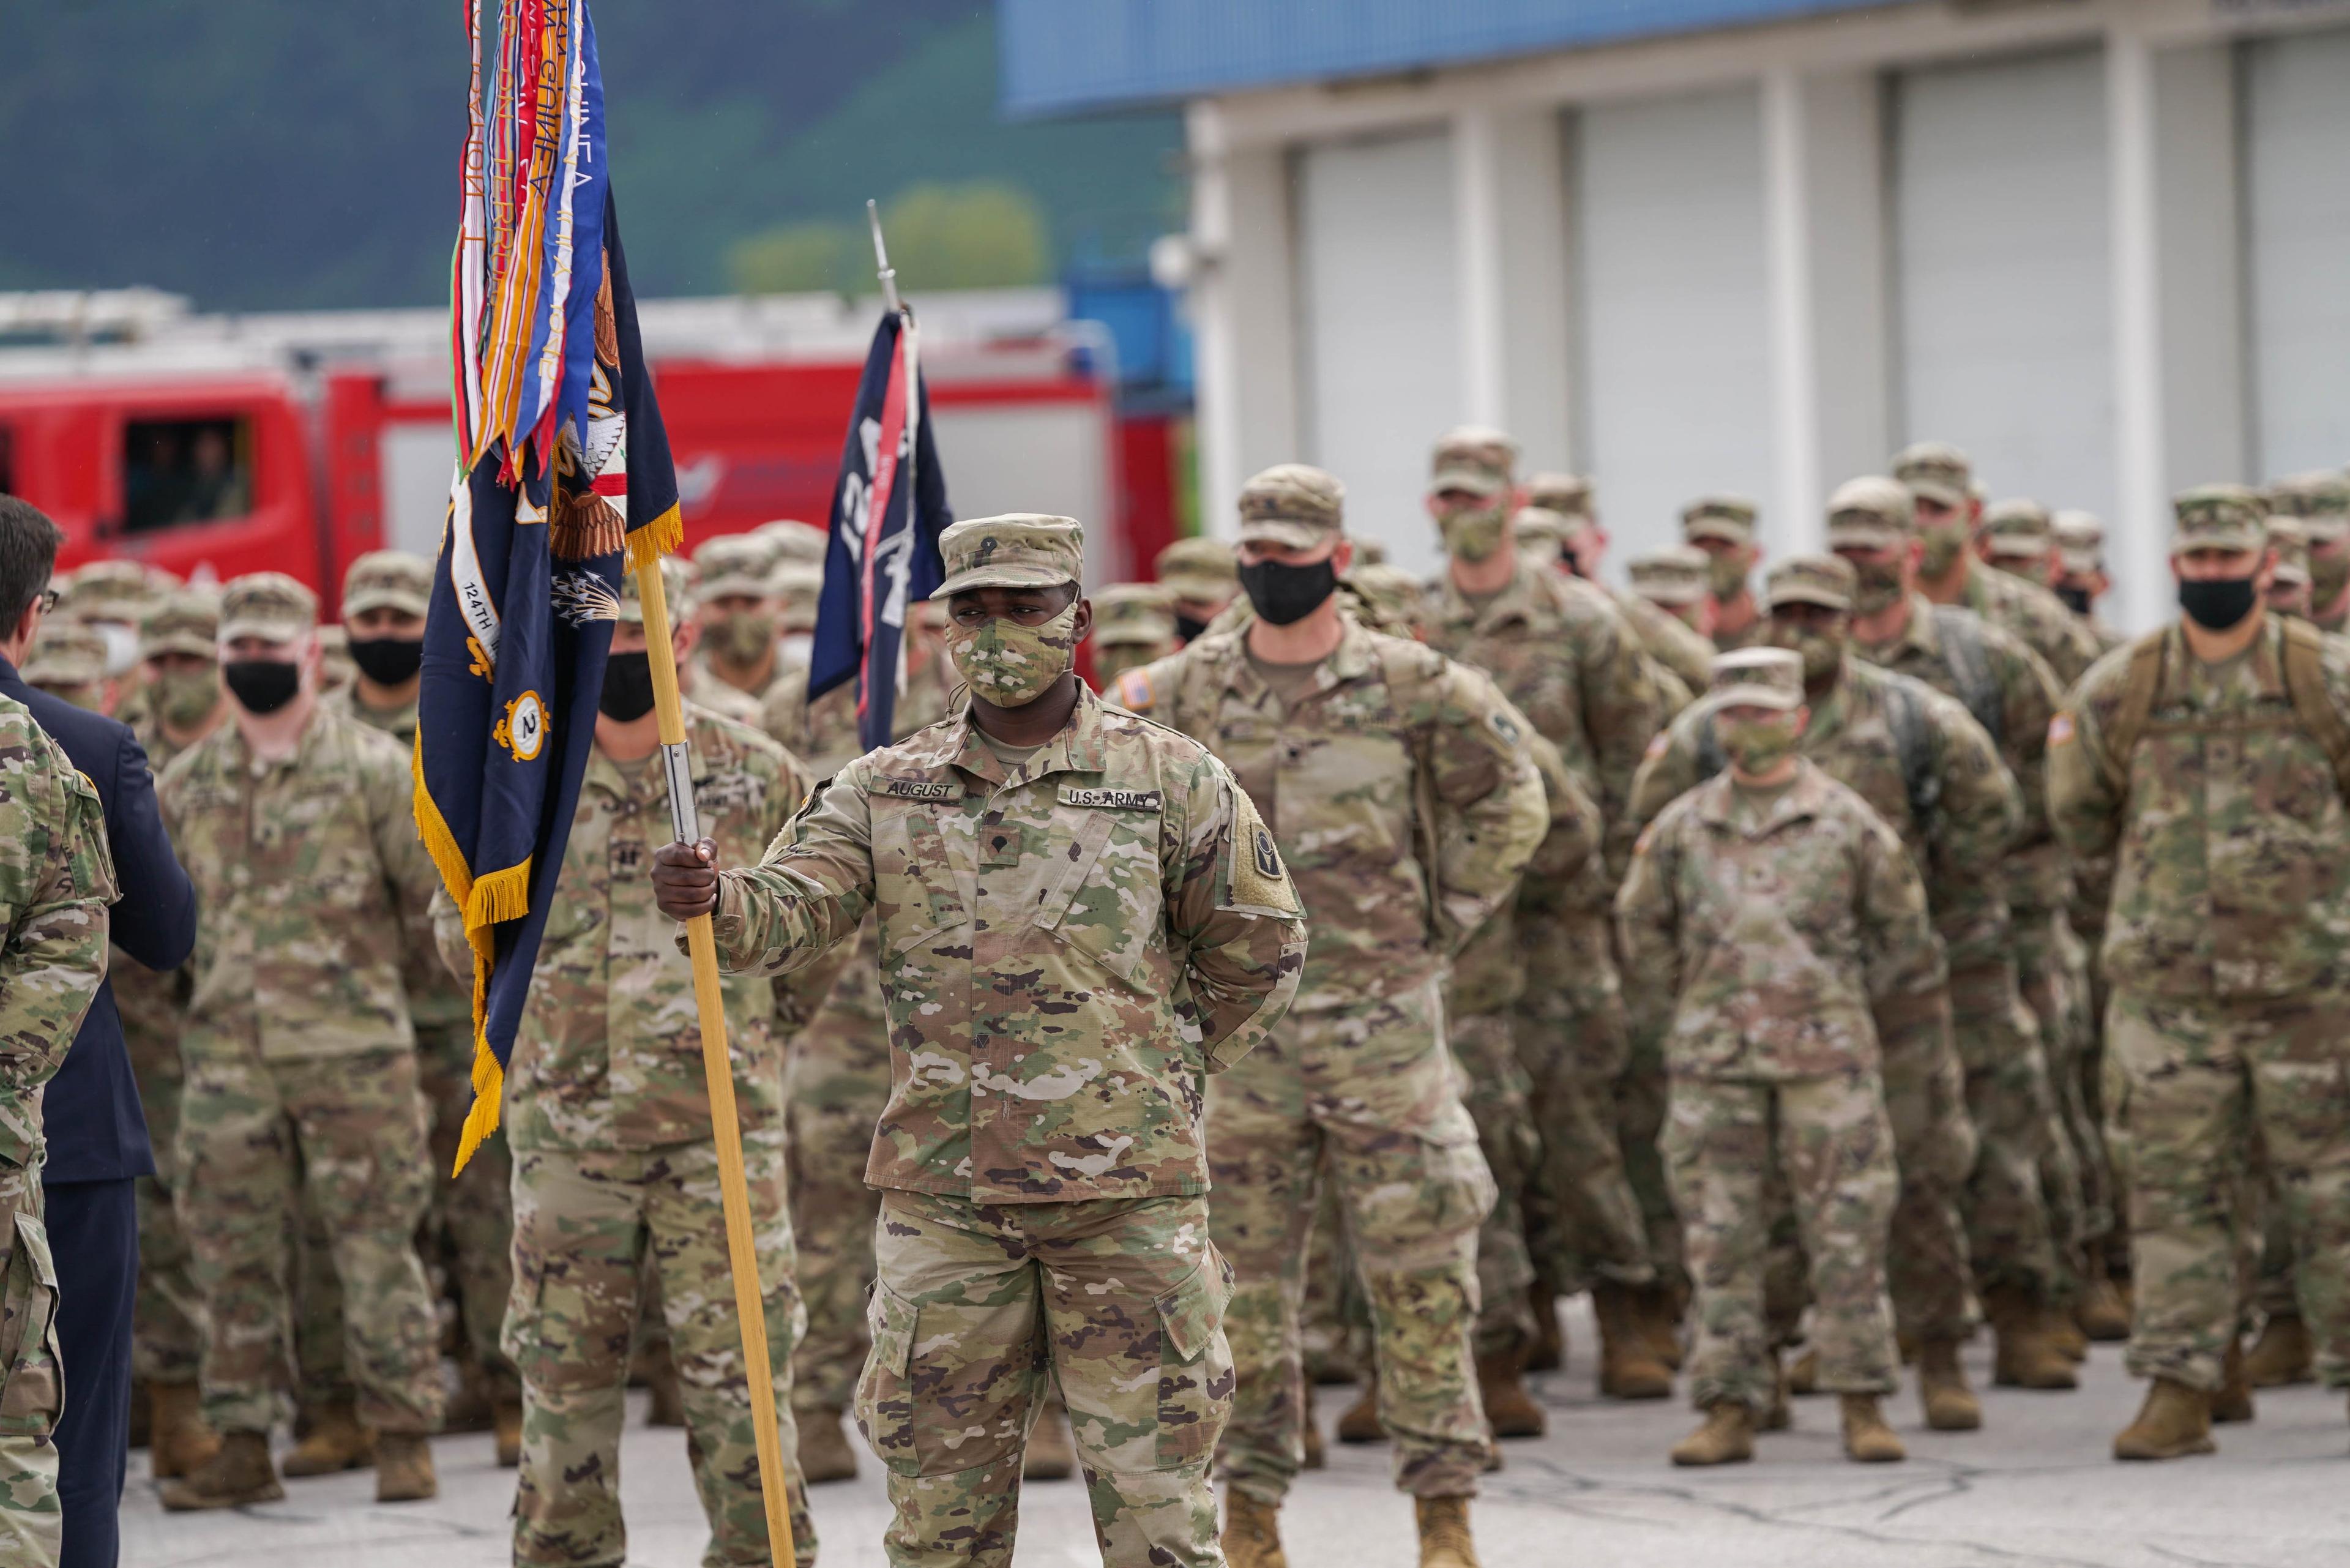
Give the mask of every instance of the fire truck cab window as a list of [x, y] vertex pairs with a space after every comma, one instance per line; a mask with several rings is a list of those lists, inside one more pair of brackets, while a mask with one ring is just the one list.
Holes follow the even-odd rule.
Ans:
[[125, 532], [136, 533], [186, 524], [244, 516], [251, 509], [252, 438], [247, 421], [224, 417], [132, 421], [126, 425], [124, 459]]

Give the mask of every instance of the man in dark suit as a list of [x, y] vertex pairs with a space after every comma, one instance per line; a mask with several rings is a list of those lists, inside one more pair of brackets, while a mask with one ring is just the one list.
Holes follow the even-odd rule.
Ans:
[[[47, 1088], [43, 1116], [47, 1154], [43, 1183], [61, 1304], [57, 1331], [68, 1390], [57, 1431], [65, 1568], [113, 1568], [118, 1557], [117, 1515], [126, 1473], [133, 1301], [138, 1277], [134, 1182], [155, 1168], [110, 983], [102, 985], [62, 1066]], [[0, 692], [24, 704], [99, 790], [122, 898], [111, 909], [112, 943], [146, 966], [166, 971], [186, 961], [196, 933], [194, 894], [161, 824], [146, 755], [128, 726], [26, 686], [16, 670], [51, 602], [47, 589], [61, 534], [46, 515], [16, 497], [0, 494]]]

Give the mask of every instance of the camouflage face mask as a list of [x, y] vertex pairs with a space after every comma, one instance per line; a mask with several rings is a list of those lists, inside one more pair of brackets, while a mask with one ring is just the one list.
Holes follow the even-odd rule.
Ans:
[[1490, 558], [1501, 546], [1509, 526], [1509, 501], [1505, 495], [1488, 507], [1461, 510], [1440, 519], [1440, 529], [1447, 552], [1457, 559], [1473, 563]]
[[1939, 578], [1952, 567], [1968, 545], [1970, 527], [1962, 515], [1945, 522], [1924, 525], [1919, 532], [1924, 544], [1920, 570], [1925, 578]]
[[975, 695], [999, 707], [1016, 708], [1034, 701], [1073, 665], [1077, 601], [1074, 599], [1063, 611], [1040, 625], [1026, 628], [1008, 618], [993, 618], [970, 628], [951, 620], [945, 635], [951, 659]]
[[192, 728], [211, 713], [220, 696], [217, 674], [209, 669], [202, 670], [179, 671], [153, 676], [150, 680], [155, 693], [156, 710], [165, 722], [182, 731]]
[[1709, 555], [1708, 578], [1709, 589], [1716, 600], [1726, 603], [1735, 598], [1746, 585], [1749, 568], [1742, 552], [1729, 551]]
[[2329, 607], [2340, 598], [2345, 587], [2350, 587], [2350, 552], [2335, 555], [2313, 549], [2310, 556], [2311, 594], [2313, 603], [2319, 607]]
[[1898, 560], [1872, 562], [1848, 557], [1856, 571], [1856, 587], [1853, 598], [1852, 611], [1856, 616], [1872, 616], [1888, 609], [1901, 599], [1903, 593], [1902, 575]]
[[1765, 774], [1794, 752], [1798, 741], [1795, 716], [1792, 711], [1765, 719], [1716, 720], [1716, 733], [1725, 753], [1742, 772], [1751, 774]]
[[728, 663], [739, 666], [755, 664], [774, 642], [777, 618], [771, 613], [756, 611], [733, 611], [715, 618], [703, 633], [714, 651]]
[[1834, 631], [1774, 618], [1767, 626], [1766, 639], [1770, 645], [1799, 653], [1803, 661], [1804, 680], [1809, 683], [1825, 680], [1839, 670], [1845, 650], [1844, 624], [1840, 618]]

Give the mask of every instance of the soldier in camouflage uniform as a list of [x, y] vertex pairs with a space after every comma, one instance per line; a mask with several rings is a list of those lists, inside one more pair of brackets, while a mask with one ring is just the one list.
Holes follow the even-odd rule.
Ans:
[[717, 535], [704, 542], [694, 554], [694, 591], [700, 631], [692, 686], [704, 699], [721, 683], [763, 704], [785, 676], [786, 661], [780, 656], [781, 607], [774, 591], [775, 575], [783, 563], [774, 542], [754, 534]]
[[[140, 1180], [136, 1193], [140, 1273], [133, 1314], [133, 1374], [146, 1388], [150, 1405], [151, 1459], [155, 1480], [171, 1480], [207, 1461], [218, 1441], [202, 1419], [197, 1379], [203, 1341], [203, 1300], [173, 1201], [182, 1069], [180, 1052], [181, 1019], [191, 992], [193, 971], [186, 965], [165, 974], [150, 970], [118, 949], [109, 955], [113, 991], [154, 1154], [156, 1173]], [[140, 628], [142, 680], [116, 716], [130, 724], [157, 774], [224, 720], [227, 700], [218, 681], [217, 600], [198, 589], [173, 591], [142, 619]]]
[[0, 698], [0, 909], [5, 912], [5, 940], [0, 940], [0, 1562], [26, 1568], [56, 1568], [62, 1547], [58, 1455], [52, 1440], [67, 1393], [55, 1324], [60, 1304], [43, 1215], [41, 1091], [61, 1064], [107, 971], [109, 907], [118, 897], [100, 798], [21, 703]]
[[2265, 503], [2270, 514], [2298, 518], [2309, 535], [2309, 564], [2311, 578], [2311, 621], [2322, 630], [2337, 636], [2350, 631], [2350, 475], [2338, 470], [2304, 472], [2279, 481], [2266, 491]]
[[[1511, 895], [1551, 815], [1518, 719], [1483, 678], [1417, 643], [1370, 631], [1343, 611], [1335, 585], [1351, 563], [1337, 480], [1305, 465], [1284, 464], [1254, 476], [1242, 490], [1236, 557], [1255, 616], [1242, 631], [1212, 635], [1119, 682], [1118, 700], [1206, 743], [1232, 768], [1282, 846], [1315, 933], [1296, 1000], [1282, 1029], [1210, 1094], [1214, 1237], [1239, 1275], [1231, 1324], [1238, 1385], [1223, 1467], [1232, 1485], [1224, 1547], [1241, 1565], [1280, 1561], [1276, 1512], [1304, 1458], [1300, 1309], [1307, 1228], [1324, 1168], [1339, 1191], [1347, 1238], [1371, 1315], [1378, 1411], [1396, 1443], [1396, 1482], [1424, 1505], [1440, 1501], [1464, 1513], [1489, 1454], [1471, 1334], [1478, 1322], [1477, 1234], [1495, 1190], [1448, 1045], [1440, 992], [1447, 962]], [[1508, 1050], [1506, 1030], [1453, 1037], [1455, 1052]], [[1469, 1062], [1468, 1075], [1492, 1079], [1502, 1065], [1488, 1059]], [[1525, 1279], [1504, 1308], [1523, 1318]], [[1471, 995], [1463, 1012], [1490, 1012], [1490, 999]], [[1490, 515], [1500, 537], [1507, 495]]]
[[[452, 978], [428, 944], [411, 954], [403, 981], [415, 1034], [418, 1075], [430, 1113], [428, 1210], [419, 1241], [430, 1273], [446, 1268], [462, 1334], [463, 1384], [446, 1413], [450, 1429], [494, 1428], [500, 1463], [516, 1463], [520, 1439], [520, 1392], [513, 1366], [499, 1347], [499, 1334], [511, 1289], [510, 1159], [504, 1143], [491, 1141], [452, 1179], [461, 1131], [473, 1099], [471, 984]], [[340, 604], [355, 678], [326, 700], [337, 711], [413, 752], [424, 619], [431, 589], [432, 564], [405, 551], [385, 550], [362, 554], [346, 572]], [[296, 1341], [301, 1438], [279, 1464], [286, 1477], [309, 1477], [365, 1465], [370, 1449], [344, 1360], [343, 1299], [326, 1220], [314, 1202], [306, 1206]]]
[[[1863, 799], [1900, 837], [1927, 888], [1937, 933], [1950, 966], [1971, 968], [2004, 951], [2009, 922], [2002, 888], [1980, 872], [2002, 858], [2021, 816], [2013, 785], [1990, 738], [1959, 703], [1921, 683], [1855, 659], [1849, 648], [1853, 568], [1836, 556], [1791, 556], [1766, 575], [1767, 641], [1802, 656], [1807, 719], [1798, 753]], [[1929, 1428], [1971, 1430], [1981, 1413], [1960, 1365], [1959, 1345], [1972, 1334], [1974, 1314], [1960, 1195], [1975, 1161], [1976, 1138], [1965, 1105], [1965, 1075], [1953, 1042], [1946, 986], [1878, 1012], [1884, 1091], [1901, 1182], [1888, 1258], [1889, 1289], [1901, 1337], [1918, 1347], [1921, 1397]], [[1654, 742], [1635, 784], [1630, 814], [1641, 827], [1728, 763], [1711, 706], [1700, 704]]]
[[826, 527], [794, 519], [777, 519], [761, 524], [750, 531], [753, 535], [768, 543], [773, 549], [779, 563], [823, 567], [829, 547], [829, 535]]
[[2116, 1440], [2119, 1459], [2161, 1459], [2210, 1451], [2215, 1396], [2235, 1381], [2241, 1267], [2259, 1241], [2248, 1205], [2231, 1200], [2264, 1158], [2283, 1193], [2302, 1318], [2317, 1345], [2317, 1373], [2330, 1387], [2350, 1386], [2350, 1058], [2339, 1025], [2350, 996], [2350, 867], [2340, 849], [2350, 826], [2350, 644], [2266, 613], [2258, 601], [2272, 566], [2260, 494], [2241, 486], [2211, 486], [2178, 496], [2172, 556], [2183, 619], [2099, 661], [2051, 726], [2049, 798], [2054, 828], [2078, 855], [2117, 857], [2103, 959], [2113, 993], [2107, 1026], [2107, 1118], [2124, 1138], [2137, 1298], [2129, 1370], [2155, 1380], [2137, 1418]]
[[1159, 584], [1120, 584], [1107, 588], [1096, 598], [1097, 622], [1091, 639], [1094, 682], [1097, 691], [1108, 691], [1121, 673], [1174, 653], [1182, 645], [1175, 631], [1172, 592]]
[[1215, 538], [1189, 537], [1174, 541], [1160, 551], [1153, 565], [1157, 580], [1173, 595], [1172, 609], [1178, 636], [1187, 642], [1199, 637], [1239, 596], [1239, 583], [1228, 544]]
[[2287, 515], [2278, 515], [2268, 518], [2269, 547], [2276, 556], [2270, 587], [2263, 597], [2266, 607], [2277, 614], [2308, 621], [2311, 608], [2310, 536], [2301, 519]]
[[[672, 948], [673, 927], [656, 906], [650, 857], [669, 831], [668, 799], [650, 701], [648, 659], [634, 574], [624, 578], [593, 747], [504, 1085], [504, 1136], [513, 1151], [514, 1279], [504, 1348], [520, 1373], [524, 1406], [512, 1555], [518, 1565], [620, 1563], [627, 1554], [619, 1480], [628, 1350], [647, 1276], [655, 1276], [679, 1380], [696, 1490], [712, 1532], [704, 1568], [772, 1561], [719, 1190], [719, 1168], [691, 967]], [[789, 1361], [805, 1321], [795, 1279], [794, 1238], [785, 1194], [784, 1053], [776, 984], [743, 977], [723, 986], [736, 1103], [783, 1442], [793, 1445]], [[812, 782], [796, 760], [767, 737], [688, 702], [684, 711], [697, 810], [724, 855], [757, 854], [787, 823]], [[682, 562], [662, 567], [679, 660], [692, 648], [692, 606]], [[454, 971], [473, 972], [460, 912], [443, 893], [433, 909], [442, 951]], [[789, 1498], [796, 1552], [809, 1562], [816, 1543], [798, 1485]]]
[[2050, 666], [2062, 689], [2077, 680], [2097, 655], [2092, 638], [2044, 587], [2015, 575], [1983, 568], [1987, 512], [1975, 494], [1970, 459], [1947, 442], [1923, 441], [1904, 449], [1890, 461], [1891, 475], [1909, 489], [1915, 501], [1919, 551], [1916, 589], [1931, 603], [1961, 607], [2013, 634]]
[[1601, 573], [1608, 537], [1593, 511], [1586, 509], [1581, 515], [1562, 516], [1563, 567], [1604, 593], [1632, 629], [1659, 675], [1672, 678], [1666, 711], [1676, 712], [1707, 687], [1714, 649], [1711, 639], [1640, 593], [1609, 587]]
[[1710, 558], [1701, 551], [1688, 545], [1673, 545], [1635, 557], [1627, 564], [1627, 577], [1632, 591], [1711, 640], [1707, 629], [1711, 623]]
[[1856, 1461], [1901, 1460], [1906, 1455], [1880, 1413], [1878, 1397], [1894, 1387], [1898, 1360], [1886, 1280], [1887, 1233], [1898, 1199], [1895, 1139], [1884, 1102], [1880, 1041], [1945, 983], [1942, 950], [1929, 921], [1923, 883], [1898, 837], [1861, 799], [1796, 753], [1805, 721], [1803, 659], [1788, 649], [1755, 648], [1721, 657], [1708, 705], [1728, 768], [1675, 802], [1643, 833], [1617, 905], [1627, 969], [1645, 1007], [1669, 1012], [1666, 1050], [1672, 1079], [1669, 1145], [1676, 1197], [1687, 1220], [1699, 1332], [1691, 1360], [1693, 1392], [1708, 1420], [1672, 1452], [1676, 1464], [1706, 1465], [1752, 1459], [1754, 1424], [1776, 1395], [1763, 1310], [1764, 1177], [1774, 1167], [1791, 1196], [1808, 1256], [1821, 1386], [1842, 1395], [1844, 1448]]
[[213, 1509], [283, 1496], [266, 1441], [287, 1368], [292, 1237], [305, 1197], [319, 1206], [344, 1293], [347, 1345], [362, 1420], [373, 1432], [380, 1501], [429, 1498], [437, 1490], [425, 1438], [442, 1414], [435, 1315], [413, 1235], [429, 1197], [425, 1116], [404, 983], [420, 943], [429, 950], [428, 901], [439, 879], [412, 825], [409, 759], [396, 743], [320, 700], [315, 595], [286, 576], [262, 572], [235, 579], [223, 589], [218, 639], [233, 717], [176, 759], [157, 787], [163, 817], [197, 890], [199, 926], [185, 1023], [177, 1200], [209, 1318], [201, 1376], [205, 1417], [224, 1438], [213, 1459], [163, 1489], [168, 1509]]
[[[1429, 641], [1448, 655], [1483, 670], [1559, 753], [1600, 806], [1604, 853], [1565, 887], [1530, 879], [1521, 893], [1516, 932], [1526, 981], [1514, 1034], [1544, 1146], [1544, 1182], [1526, 1199], [1534, 1231], [1535, 1263], [1553, 1291], [1592, 1288], [1601, 1326], [1600, 1390], [1617, 1397], [1662, 1397], [1669, 1392], [1676, 1314], [1666, 1286], [1678, 1282], [1679, 1236], [1657, 1144], [1664, 1118], [1664, 1066], [1652, 1049], [1635, 1059], [1617, 978], [1607, 906], [1634, 838], [1625, 811], [1642, 752], [1668, 718], [1653, 665], [1611, 600], [1589, 582], [1516, 560], [1508, 539], [1489, 548], [1482, 537], [1486, 509], [1506, 504], [1515, 445], [1500, 433], [1470, 431], [1439, 442], [1430, 506], [1440, 512], [1451, 565], [1428, 600]], [[1578, 481], [1568, 493], [1557, 475], [1538, 477], [1535, 487], [1588, 514], [1589, 487]], [[1545, 1292], [1537, 1316], [1553, 1311]]]
[[2052, 534], [2057, 548], [2059, 572], [2053, 590], [2087, 628], [2101, 655], [2128, 640], [2097, 617], [2095, 605], [2112, 587], [2104, 561], [2105, 526], [2094, 514], [2079, 510], [2057, 511], [2052, 521]]
[[[2071, 1363], [2054, 1339], [2055, 1309], [2071, 1289], [2070, 1271], [2058, 1251], [2078, 1238], [2055, 1235], [2039, 1170], [2053, 1149], [2064, 1149], [2037, 1020], [2022, 997], [2012, 938], [2004, 949], [1953, 964], [1950, 980], [1954, 1028], [1968, 1079], [1968, 1104], [1981, 1146], [1966, 1203], [1972, 1268], [1997, 1338], [1994, 1381], [2033, 1387], [2070, 1388], [2078, 1383]], [[2064, 909], [2067, 888], [2058, 850], [2048, 836], [2043, 790], [2046, 725], [2059, 698], [2045, 664], [2012, 635], [1958, 607], [1934, 606], [1913, 587], [1919, 553], [1912, 496], [1898, 482], [1871, 476], [1846, 483], [1830, 499], [1826, 542], [1856, 569], [1852, 649], [1862, 659], [1920, 680], [1960, 702], [1991, 737], [2017, 786], [2023, 817], [2003, 867], [2011, 931], [2036, 912]]]
[[2034, 587], [2052, 590], [2057, 576], [2057, 551], [2050, 512], [2037, 502], [2025, 498], [2012, 498], [1995, 503], [1985, 509], [1977, 545], [1985, 563]]
[[1255, 1047], [1295, 992], [1305, 940], [1295, 892], [1248, 797], [1203, 747], [1098, 700], [1074, 675], [1074, 650], [1091, 625], [1080, 591], [1082, 529], [1069, 519], [1019, 515], [961, 521], [943, 535], [949, 651], [973, 696], [950, 719], [849, 763], [795, 816], [759, 864], [721, 873], [712, 845], [663, 846], [654, 857], [660, 908], [677, 919], [712, 912], [721, 967], [754, 977], [796, 971], [855, 939], [871, 910], [893, 1044], [891, 1096], [871, 1139], [866, 1180], [883, 1191], [868, 1362], [856, 1398], [859, 1424], [885, 1465], [895, 1517], [884, 1540], [892, 1564], [1009, 1564], [1016, 1531], [1021, 1448], [1048, 1376], [1066, 1396], [1105, 1562], [1209, 1565], [1218, 1559], [1210, 1460], [1232, 1401], [1232, 1364], [1222, 1324], [1232, 1276], [1210, 1235], [1201, 1082]]
[[118, 684], [107, 673], [108, 643], [96, 628], [57, 617], [45, 619], [26, 654], [21, 675], [29, 686], [95, 712], [110, 714], [114, 711]]
[[51, 623], [72, 622], [97, 633], [102, 640], [101, 680], [129, 687], [136, 685], [140, 674], [138, 663], [138, 627], [148, 612], [158, 607], [177, 584], [169, 572], [130, 559], [105, 559], [88, 563], [61, 580], [59, 601]]
[[[854, 1477], [857, 1461], [841, 1430], [868, 1346], [865, 1308], [874, 1275], [874, 1232], [880, 1195], [863, 1180], [865, 1158], [891, 1090], [889, 1019], [869, 921], [853, 947], [841, 950], [837, 975], [818, 992], [812, 1020], [794, 1043], [786, 1074], [786, 1111], [790, 1133], [790, 1198], [807, 1326], [794, 1359], [793, 1397], [797, 1415], [800, 1475], [808, 1485]], [[764, 711], [764, 729], [824, 781], [860, 756], [855, 681], [843, 682], [811, 702], [803, 671], [772, 689]], [[901, 740], [945, 717], [958, 680], [936, 635], [919, 613], [908, 616], [907, 686], [895, 701], [894, 720]]]
[[1755, 504], [1742, 496], [1704, 496], [1686, 505], [1679, 516], [1683, 543], [1709, 556], [1709, 595], [1713, 642], [1719, 651], [1731, 651], [1755, 644], [1761, 639], [1763, 613], [1752, 585], [1752, 574], [1761, 556]]

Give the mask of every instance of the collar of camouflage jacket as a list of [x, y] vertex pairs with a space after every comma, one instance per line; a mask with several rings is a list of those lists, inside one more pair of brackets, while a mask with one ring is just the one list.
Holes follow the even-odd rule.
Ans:
[[[1319, 662], [1315, 684], [1306, 696], [1316, 696], [1374, 671], [1378, 661], [1369, 641], [1373, 634], [1352, 613], [1340, 609], [1341, 637], [1338, 645]], [[1247, 645], [1247, 628], [1222, 636], [1222, 644], [1211, 651], [1217, 660], [1216, 678], [1218, 690], [1236, 693], [1253, 705], [1261, 706], [1272, 693], [1251, 664]]]
[[1492, 629], [1514, 619], [1533, 621], [1550, 601], [1544, 578], [1557, 576], [1549, 569], [1522, 557], [1510, 581], [1481, 610], [1458, 587], [1449, 571], [1440, 577], [1440, 622], [1450, 628], [1478, 631]]
[[[1010, 779], [1009, 772], [978, 731], [972, 717], [969, 697], [965, 691], [946, 722], [899, 748], [917, 765], [937, 768], [951, 765], [991, 784], [1001, 785]], [[1077, 705], [1061, 731], [1026, 761], [1024, 778], [1032, 781], [1063, 771], [1098, 773], [1105, 766], [1106, 746], [1101, 731], [1102, 700], [1080, 680]]]
[[1794, 779], [1773, 801], [1767, 817], [1751, 828], [1742, 826], [1736, 820], [1736, 792], [1739, 787], [1728, 768], [1708, 782], [1695, 807], [1700, 819], [1713, 827], [1740, 834], [1749, 838], [1762, 838], [1789, 824], [1817, 814], [1827, 788], [1827, 775], [1808, 760], [1798, 756]]

